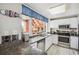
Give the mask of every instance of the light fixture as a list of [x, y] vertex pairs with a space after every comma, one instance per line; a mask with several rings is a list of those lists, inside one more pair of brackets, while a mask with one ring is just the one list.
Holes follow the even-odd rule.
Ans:
[[49, 8], [49, 11], [52, 15], [57, 14], [63, 13], [66, 12], [66, 4], [61, 4], [61, 5], [54, 7]]

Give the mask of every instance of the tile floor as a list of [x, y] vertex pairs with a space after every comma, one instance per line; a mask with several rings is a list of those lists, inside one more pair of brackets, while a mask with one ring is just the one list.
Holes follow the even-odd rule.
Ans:
[[51, 48], [49, 48], [49, 50], [47, 52], [48, 55], [78, 55], [78, 51], [66, 48], [60, 46], [54, 45], [53, 44]]

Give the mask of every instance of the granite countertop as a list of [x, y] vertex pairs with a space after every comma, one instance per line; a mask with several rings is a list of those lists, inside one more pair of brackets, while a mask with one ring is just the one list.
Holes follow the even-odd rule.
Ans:
[[28, 43], [33, 43], [43, 39], [51, 35], [52, 34], [48, 34], [44, 36], [35, 36], [37, 37], [30, 38], [30, 42]]

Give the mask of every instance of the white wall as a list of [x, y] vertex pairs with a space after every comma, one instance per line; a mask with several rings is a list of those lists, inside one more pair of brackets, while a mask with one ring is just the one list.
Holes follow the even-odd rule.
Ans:
[[[14, 34], [14, 32], [18, 32], [17, 33], [21, 32], [21, 24], [20, 20], [22, 19], [18, 18], [13, 18], [5, 16], [0, 14], [0, 23], [1, 27], [0, 25], [1, 30], [0, 28], [0, 33], [3, 33], [0, 35], [9, 34], [7, 35], [11, 34]], [[5, 32], [7, 33], [4, 33]]]
[[22, 8], [20, 3], [0, 3], [0, 9], [5, 9], [12, 10], [16, 12], [21, 13]]
[[[20, 35], [19, 39], [21, 39], [21, 30], [22, 32], [21, 25], [21, 19], [19, 18], [14, 18], [3, 15], [0, 14], [0, 36], [5, 35], [15, 34], [19, 34]], [[1, 4], [0, 2], [0, 9], [5, 9], [12, 10], [18, 13], [21, 13], [21, 4], [5, 4], [7, 3], [3, 4], [5, 3]]]

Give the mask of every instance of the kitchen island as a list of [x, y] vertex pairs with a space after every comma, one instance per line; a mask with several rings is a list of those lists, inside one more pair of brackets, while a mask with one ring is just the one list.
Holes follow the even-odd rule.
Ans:
[[[29, 42], [30, 44], [33, 48], [37, 48], [45, 52], [49, 49], [52, 44], [53, 44], [53, 41], [54, 43], [57, 43], [57, 41], [54, 40], [54, 38], [56, 39], [55, 37], [56, 37], [56, 35], [48, 34], [43, 36], [36, 36], [36, 37], [30, 38]], [[54, 37], [54, 38], [53, 38]]]

